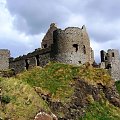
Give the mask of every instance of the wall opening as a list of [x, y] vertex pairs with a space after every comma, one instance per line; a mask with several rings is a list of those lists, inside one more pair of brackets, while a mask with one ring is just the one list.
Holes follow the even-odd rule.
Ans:
[[107, 56], [105, 56], [105, 60], [108, 60]]
[[113, 68], [111, 66], [111, 65], [112, 64], [108, 64], [106, 68], [107, 69]]
[[76, 53], [78, 50], [78, 44], [73, 44], [73, 48], [74, 46]]
[[86, 54], [86, 48], [84, 44], [83, 47], [83, 53]]
[[36, 55], [36, 65], [39, 66], [40, 66], [39, 55]]
[[43, 48], [47, 48], [47, 44], [45, 44], [44, 43]]
[[29, 67], [29, 60], [27, 58], [25, 61], [25, 67], [27, 71]]
[[112, 52], [112, 57], [115, 57], [114, 52]]

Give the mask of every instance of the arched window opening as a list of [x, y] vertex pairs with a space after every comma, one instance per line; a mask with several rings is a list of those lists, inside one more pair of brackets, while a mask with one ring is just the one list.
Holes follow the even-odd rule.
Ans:
[[86, 54], [86, 48], [84, 44], [83, 47], [83, 53]]
[[78, 50], [78, 44], [73, 44], [73, 48], [74, 46], [76, 53]]

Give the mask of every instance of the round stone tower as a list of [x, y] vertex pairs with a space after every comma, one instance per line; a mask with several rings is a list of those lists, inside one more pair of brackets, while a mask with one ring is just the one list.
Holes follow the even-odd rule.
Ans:
[[54, 55], [54, 59], [57, 61], [70, 64], [84, 64], [86, 62], [90, 62], [88, 63], [92, 64], [94, 60], [93, 53], [93, 52], [90, 46], [90, 41], [87, 33], [86, 30], [85, 26], [81, 27], [83, 28], [73, 27], [69, 27], [64, 30], [58, 29], [53, 32], [53, 43], [52, 50]]

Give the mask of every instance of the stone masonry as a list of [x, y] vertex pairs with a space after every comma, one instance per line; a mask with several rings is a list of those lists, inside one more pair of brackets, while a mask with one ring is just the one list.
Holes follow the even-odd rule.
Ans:
[[79, 65], [80, 64], [84, 64], [86, 62], [90, 62], [91, 65], [94, 61], [94, 57], [93, 52], [90, 46], [90, 41], [87, 33], [86, 30], [85, 26], [82, 26], [82, 28], [74, 27], [69, 27], [64, 30], [58, 29], [54, 31], [53, 36], [53, 43], [54, 43], [52, 47], [53, 47], [53, 50], [55, 54], [53, 57], [55, 60], [61, 62], [71, 64], [75, 64]]
[[[90, 41], [85, 27], [83, 24], [82, 28], [74, 27], [69, 27], [63, 30], [56, 27], [58, 26], [54, 23], [52, 23], [46, 34], [43, 39], [41, 44], [41, 48], [35, 49], [36, 50], [32, 52], [27, 54], [27, 55], [20, 56], [16, 58], [10, 58], [10, 52], [9, 50], [1, 49], [0, 52], [0, 70], [5, 70], [9, 68], [12, 69], [14, 69], [15, 73], [19, 73], [25, 70], [31, 69], [32, 67], [39, 66], [43, 67], [44, 66], [50, 61], [55, 61], [69, 64], [80, 65], [85, 63], [88, 62], [91, 64], [95, 63], [94, 62], [94, 53], [91, 47], [90, 46]], [[112, 77], [112, 78], [116, 80], [120, 80], [120, 63], [119, 54], [118, 50], [114, 49], [110, 49], [106, 52], [102, 50], [100, 53], [101, 53], [101, 59], [100, 68], [107, 69]]]
[[9, 68], [9, 61], [10, 55], [10, 51], [6, 49], [0, 49], [0, 70], [5, 70]]
[[103, 50], [100, 52], [101, 56], [101, 60], [100, 67], [104, 69], [108, 69], [108, 70], [110, 74], [114, 80], [120, 80], [120, 62], [119, 51], [115, 49], [108, 49], [107, 53], [104, 51]]
[[94, 61], [94, 56], [92, 48], [90, 46], [90, 42], [85, 26], [82, 26], [82, 28], [74, 27], [69, 27], [64, 30], [58, 29], [55, 23], [52, 23], [46, 34], [43, 39], [41, 45], [42, 48], [39, 48], [32, 52], [27, 54], [27, 55], [20, 56], [16, 58], [10, 58], [10, 68], [15, 70], [16, 73], [18, 73], [22, 71], [27, 70], [35, 66], [42, 66], [46, 65], [49, 61], [55, 61], [70, 64], [76, 64], [78, 65], [86, 63], [84, 62], [89, 62], [91, 65]]

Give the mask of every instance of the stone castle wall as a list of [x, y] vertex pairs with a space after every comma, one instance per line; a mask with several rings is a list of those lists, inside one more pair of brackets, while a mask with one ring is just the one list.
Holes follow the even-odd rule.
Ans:
[[56, 61], [69, 64], [76, 64], [78, 65], [86, 63], [84, 62], [89, 62], [91, 65], [94, 61], [94, 54], [92, 49], [90, 46], [90, 42], [85, 26], [82, 26], [82, 28], [74, 27], [69, 27], [64, 30], [58, 29], [56, 25], [53, 23], [52, 23], [46, 34], [43, 39], [41, 44], [42, 48], [37, 49], [31, 53], [29, 53], [26, 55], [20, 56], [16, 58], [10, 58], [9, 64], [10, 68], [15, 70], [15, 73], [18, 73], [31, 68], [35, 66], [41, 66], [41, 67], [45, 65], [50, 61]]
[[50, 27], [47, 32], [42, 41], [41, 46], [42, 48], [46, 48], [50, 47], [53, 43], [53, 33], [56, 29], [57, 31], [57, 25], [54, 23], [53, 22], [50, 26]]
[[29, 53], [26, 55], [24, 55], [14, 59], [15, 58], [10, 58], [10, 68], [15, 70], [15, 73], [19, 73], [26, 70], [30, 69], [36, 66], [41, 66], [41, 67], [47, 64], [50, 60], [50, 54], [51, 48], [49, 47], [50, 48], [42, 49], [37, 49], [31, 53]]
[[[93, 64], [94, 60], [94, 53], [91, 47], [90, 46], [90, 42], [85, 26], [82, 26], [82, 28], [74, 27], [69, 27], [64, 30], [58, 29], [56, 25], [53, 23], [52, 23], [46, 34], [43, 39], [41, 44], [42, 48], [37, 49], [31, 53], [29, 53], [26, 55], [20, 56], [16, 58], [10, 58], [10, 51], [8, 50], [0, 50], [0, 70], [4, 70], [9, 68], [15, 70], [15, 73], [18, 73], [32, 68], [35, 66], [39, 66], [43, 67], [44, 66], [50, 61], [56, 61], [69, 64], [73, 64], [78, 65], [83, 64], [86, 62], [90, 62], [88, 63]], [[118, 80], [120, 80], [120, 66], [119, 51], [115, 49], [110, 49], [106, 52], [102, 50], [101, 53], [101, 62], [100, 67], [104, 69], [108, 69], [109, 72], [113, 79]]]
[[90, 46], [90, 41], [86, 31], [86, 29], [84, 25], [82, 28], [75, 27], [71, 27], [67, 28], [64, 30], [58, 29], [54, 31], [53, 36], [53, 45], [54, 59], [57, 61], [70, 64], [75, 64], [79, 65], [80, 64], [84, 64], [86, 62], [90, 62], [92, 64], [94, 60], [94, 55], [92, 50]]
[[120, 80], [120, 57], [119, 59], [120, 55], [119, 57], [119, 51], [115, 49], [109, 49], [107, 52], [106, 54], [106, 52], [102, 50], [101, 53], [101, 63], [100, 67], [105, 69], [109, 69], [108, 70], [110, 74], [114, 80]]
[[1, 49], [0, 52], [0, 70], [5, 70], [9, 68], [9, 63], [10, 51], [6, 49]]

